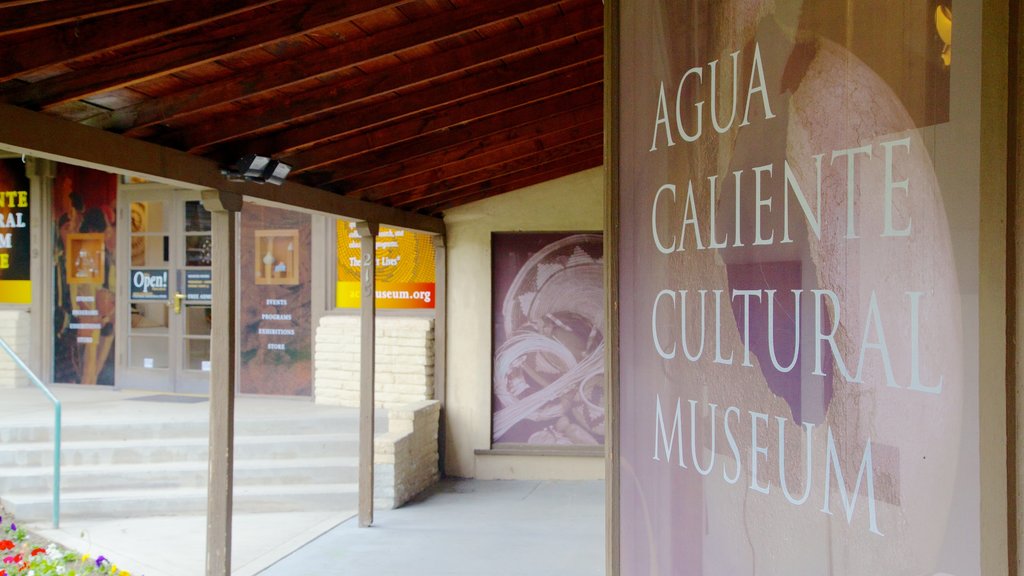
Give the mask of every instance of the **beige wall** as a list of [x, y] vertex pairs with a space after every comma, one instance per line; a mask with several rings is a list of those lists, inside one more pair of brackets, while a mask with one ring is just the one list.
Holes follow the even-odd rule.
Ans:
[[603, 169], [597, 168], [450, 210], [446, 214], [448, 254], [448, 331], [446, 413], [446, 473], [453, 476], [485, 478], [602, 478], [604, 474], [603, 458], [500, 455], [476, 454], [475, 450], [490, 449], [491, 417], [491, 233], [499, 231], [603, 230]]
[[[28, 363], [30, 358], [31, 318], [27, 311], [17, 310], [0, 310], [0, 336], [19, 356], [23, 362]], [[8, 388], [29, 385], [28, 379], [9, 357], [6, 353], [0, 351], [0, 388]]]
[[[433, 317], [395, 317], [379, 316], [376, 321], [375, 382], [375, 405], [388, 409], [434, 398], [434, 354]], [[315, 402], [322, 404], [358, 407], [360, 400], [360, 317], [353, 315], [325, 315], [320, 319], [315, 336]]]

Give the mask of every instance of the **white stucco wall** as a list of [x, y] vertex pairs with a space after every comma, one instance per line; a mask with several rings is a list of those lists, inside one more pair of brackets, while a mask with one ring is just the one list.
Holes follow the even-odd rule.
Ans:
[[491, 233], [513, 231], [594, 231], [603, 229], [603, 168], [597, 168], [446, 211], [448, 280], [446, 423], [446, 473], [454, 476], [484, 478], [547, 478], [552, 479], [603, 478], [604, 460], [599, 457], [565, 457], [476, 454], [476, 450], [490, 449], [491, 427], [491, 358], [492, 352], [491, 313]]

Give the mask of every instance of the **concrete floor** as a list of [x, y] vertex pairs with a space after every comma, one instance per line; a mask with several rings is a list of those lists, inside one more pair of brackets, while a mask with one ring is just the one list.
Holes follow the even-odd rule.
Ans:
[[374, 527], [362, 529], [353, 518], [331, 530], [262, 572], [260, 576], [318, 575], [373, 576], [597, 576], [605, 573], [604, 521], [604, 481], [579, 482], [446, 480], [420, 498], [397, 510], [376, 512]]

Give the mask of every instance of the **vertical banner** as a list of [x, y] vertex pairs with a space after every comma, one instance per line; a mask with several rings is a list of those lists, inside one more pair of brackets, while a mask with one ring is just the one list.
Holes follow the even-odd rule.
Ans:
[[117, 175], [59, 163], [53, 188], [54, 296], [54, 382], [114, 385], [114, 329], [116, 282], [116, 203]]
[[[380, 309], [434, 309], [435, 265], [433, 240], [430, 235], [381, 226], [376, 243], [376, 307]], [[360, 242], [354, 222], [337, 221], [337, 263], [338, 277], [336, 291], [336, 306], [340, 308], [358, 308], [360, 300]]]
[[[239, 321], [241, 326], [240, 354], [241, 366], [239, 392], [249, 394], [308, 396], [312, 394], [311, 260], [308, 248], [312, 243], [312, 221], [309, 214], [246, 203], [241, 213]], [[200, 300], [209, 297], [210, 277], [195, 273], [186, 279], [187, 296]]]
[[621, 575], [980, 575], [980, 500], [978, 446], [978, 310], [980, 6], [921, 1], [844, 3], [643, 0], [619, 3], [617, 77], [618, 138], [619, 390], [619, 546]]
[[31, 249], [29, 180], [26, 175], [24, 163], [18, 159], [0, 160], [0, 304], [31, 304], [31, 286], [30, 269]]
[[492, 442], [496, 444], [526, 444], [538, 446], [569, 445], [602, 445], [605, 437], [605, 414], [603, 244], [602, 234], [570, 233], [497, 233], [492, 236], [493, 382]]

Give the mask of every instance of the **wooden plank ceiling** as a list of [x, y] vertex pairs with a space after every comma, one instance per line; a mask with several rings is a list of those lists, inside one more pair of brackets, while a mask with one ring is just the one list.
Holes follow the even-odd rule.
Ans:
[[380, 0], [21, 0], [0, 3], [0, 101], [54, 115], [209, 158], [227, 167], [248, 153], [270, 156], [294, 166], [289, 179], [360, 199], [427, 215], [602, 164], [602, 3], [598, 0], [424, 0], [393, 2]]

